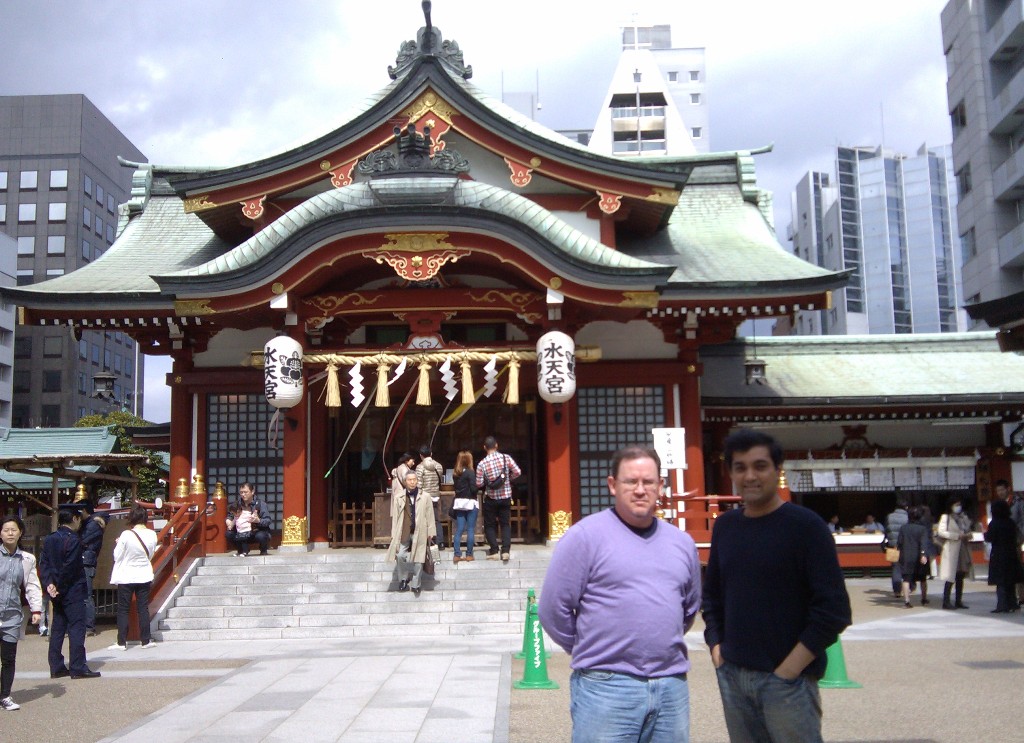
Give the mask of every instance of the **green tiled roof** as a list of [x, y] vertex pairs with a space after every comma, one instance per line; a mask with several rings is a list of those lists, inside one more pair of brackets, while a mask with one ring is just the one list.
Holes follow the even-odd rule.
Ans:
[[[56, 455], [61, 456], [81, 456], [116, 453], [119, 449], [118, 438], [106, 427], [79, 428], [9, 429], [0, 438], [0, 458]], [[52, 488], [51, 478], [0, 469], [0, 491], [14, 487], [33, 490]], [[58, 488], [75, 487], [75, 479], [58, 479]], [[87, 472], [96, 472], [100, 467], [93, 465], [76, 465], [75, 469]]]
[[772, 406], [785, 405], [843, 404], [960, 403], [972, 402], [1024, 404], [1024, 357], [1000, 352], [993, 332], [952, 334], [888, 335], [757, 338], [756, 357], [766, 362], [766, 384], [745, 384], [744, 360], [755, 356], [751, 338], [703, 349], [702, 398], [705, 406], [728, 405]]

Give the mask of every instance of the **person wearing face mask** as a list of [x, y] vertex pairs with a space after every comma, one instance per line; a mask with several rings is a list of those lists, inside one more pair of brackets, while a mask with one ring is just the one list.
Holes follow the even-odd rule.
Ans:
[[[968, 609], [962, 600], [965, 575], [971, 570], [970, 542], [972, 535], [970, 518], [963, 512], [962, 501], [958, 498], [953, 498], [950, 502], [948, 510], [940, 518], [936, 534], [942, 542], [941, 560], [939, 568], [939, 578], [945, 582], [942, 609]], [[955, 584], [955, 599], [951, 602], [951, 594]]]

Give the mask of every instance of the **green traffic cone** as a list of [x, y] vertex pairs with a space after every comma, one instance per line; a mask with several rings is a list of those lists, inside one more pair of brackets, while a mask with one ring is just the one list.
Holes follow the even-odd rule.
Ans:
[[819, 682], [819, 688], [862, 688], [862, 685], [849, 679], [847, 673], [844, 655], [840, 640], [837, 638], [836, 642], [826, 649], [827, 663], [825, 674]]
[[559, 685], [549, 679], [546, 666], [546, 655], [544, 649], [543, 631], [540, 624], [534, 591], [530, 589], [528, 593], [528, 601], [526, 625], [524, 636], [524, 646], [528, 652], [525, 661], [523, 679], [512, 686], [518, 689], [557, 689]]
[[[532, 587], [528, 591], [528, 600], [526, 612], [526, 618], [524, 624], [524, 633], [522, 649], [512, 657], [518, 660], [525, 660], [528, 656], [532, 642], [529, 631], [529, 618], [530, 614], [529, 609], [530, 605], [536, 603], [535, 591]], [[546, 652], [545, 657], [550, 658], [552, 653]]]

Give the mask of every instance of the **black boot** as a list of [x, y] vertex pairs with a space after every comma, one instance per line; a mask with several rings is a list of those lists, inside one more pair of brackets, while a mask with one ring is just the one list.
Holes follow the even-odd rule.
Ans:
[[961, 573], [956, 576], [955, 593], [955, 608], [960, 609], [970, 609], [962, 601], [964, 581], [964, 574]]
[[943, 596], [942, 609], [951, 610], [955, 608], [953, 604], [950, 600], [951, 592], [954, 585], [950, 582], [946, 582], [944, 587]]

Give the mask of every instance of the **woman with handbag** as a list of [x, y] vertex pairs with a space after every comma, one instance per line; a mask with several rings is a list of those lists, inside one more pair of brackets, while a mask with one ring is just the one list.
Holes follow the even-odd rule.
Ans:
[[1022, 569], [1020, 548], [1018, 544], [1016, 527], [1010, 516], [1010, 506], [1006, 501], [997, 499], [991, 502], [991, 518], [984, 536], [986, 542], [992, 545], [989, 561], [988, 584], [996, 587], [997, 606], [991, 613], [1005, 613], [1018, 611], [1020, 605], [1017, 600], [1016, 584], [1024, 581], [1024, 569]]
[[386, 557], [388, 561], [395, 561], [394, 578], [399, 581], [398, 589], [401, 593], [411, 588], [415, 596], [420, 596], [422, 576], [431, 545], [436, 545], [436, 531], [433, 504], [430, 498], [420, 490], [415, 472], [410, 472], [406, 475], [405, 486], [399, 496], [392, 523], [391, 538]]
[[[971, 570], [970, 542], [972, 534], [970, 518], [963, 512], [962, 501], [955, 497], [950, 501], [948, 510], [940, 518], [936, 533], [942, 544], [938, 578], [945, 581], [942, 608], [949, 610], [970, 608], [962, 602], [965, 575]], [[951, 599], [951, 594], [955, 584], [955, 604]]]
[[[475, 493], [475, 470], [472, 453], [464, 448], [458, 454], [454, 470], [454, 480], [455, 496], [452, 508], [452, 514], [455, 520], [455, 525], [453, 546], [454, 552], [453, 564], [462, 561], [474, 561], [475, 528], [479, 512], [479, 506]], [[466, 557], [461, 557], [461, 544], [463, 531], [467, 534], [466, 545]]]
[[141, 506], [135, 506], [129, 513], [129, 528], [122, 532], [116, 542], [113, 553], [114, 560], [110, 583], [118, 586], [117, 603], [117, 642], [107, 649], [123, 651], [127, 650], [128, 620], [132, 597], [136, 599], [140, 636], [143, 649], [155, 648], [156, 644], [151, 638], [150, 618], [148, 602], [150, 590], [154, 575], [151, 562], [157, 546], [157, 538], [155, 532], [147, 527], [147, 511]]
[[31, 624], [39, 624], [42, 610], [42, 591], [36, 568], [35, 556], [20, 549], [20, 539], [24, 531], [24, 524], [17, 515], [7, 515], [0, 524], [0, 708], [7, 711], [15, 711], [21, 708], [11, 696], [16, 664], [17, 644], [23, 635], [22, 627], [24, 620], [22, 596], [26, 599], [31, 612]]
[[897, 545], [900, 551], [899, 563], [902, 576], [902, 594], [905, 608], [911, 608], [910, 597], [910, 587], [912, 583], [920, 583], [921, 597], [921, 604], [926, 606], [929, 602], [927, 596], [927, 582], [929, 575], [929, 560], [933, 549], [931, 531], [929, 527], [921, 523], [922, 511], [920, 506], [911, 506], [908, 511], [908, 521], [900, 528], [897, 539]]

